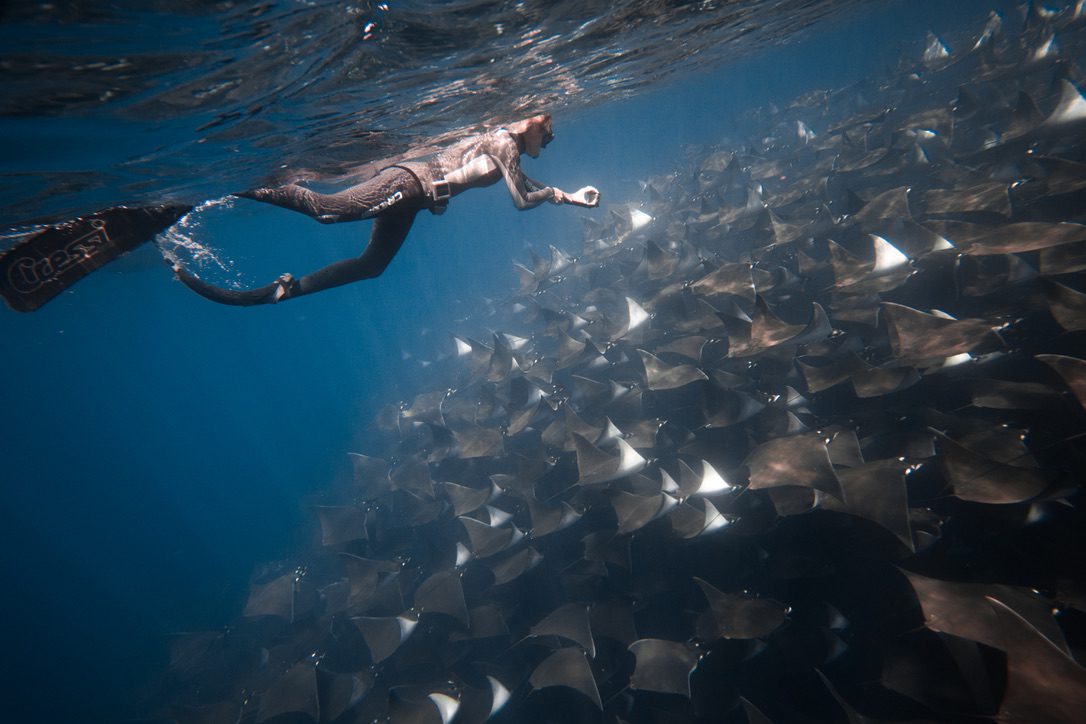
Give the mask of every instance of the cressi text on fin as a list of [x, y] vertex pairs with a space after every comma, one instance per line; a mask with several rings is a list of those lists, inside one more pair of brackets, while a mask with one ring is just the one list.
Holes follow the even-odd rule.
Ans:
[[146, 242], [171, 225], [193, 207], [182, 205], [160, 205], [151, 207], [135, 208], [118, 206], [70, 221], [45, 228], [0, 254], [0, 294], [11, 309], [25, 312], [34, 311], [91, 272]]

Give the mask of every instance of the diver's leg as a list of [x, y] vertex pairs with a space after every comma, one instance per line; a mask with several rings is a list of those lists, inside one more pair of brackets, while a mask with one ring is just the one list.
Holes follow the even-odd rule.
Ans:
[[361, 280], [378, 277], [387, 267], [404, 242], [419, 209], [415, 208], [382, 215], [375, 219], [370, 240], [363, 254], [356, 258], [336, 262], [300, 278], [288, 293], [289, 297], [304, 295]]
[[302, 213], [320, 221], [329, 220], [340, 217], [349, 210], [337, 201], [335, 195], [323, 194], [295, 184], [290, 184], [285, 186], [274, 188], [263, 188], [232, 194], [239, 197], [252, 199]]
[[305, 214], [323, 223], [332, 223], [365, 219], [392, 207], [409, 198], [421, 193], [418, 183], [410, 173], [403, 169], [395, 167], [385, 170], [371, 179], [334, 194], [323, 194], [295, 184], [274, 188], [264, 188], [233, 194], [237, 196], [272, 204]]
[[356, 258], [336, 262], [296, 280], [287, 273], [271, 284], [252, 290], [229, 290], [209, 284], [187, 273], [177, 265], [174, 270], [180, 280], [188, 287], [202, 296], [218, 303], [241, 306], [275, 303], [283, 299], [304, 295], [380, 275], [401, 247], [420, 208], [415, 203], [409, 208], [382, 215], [375, 220], [370, 241], [362, 255]]
[[285, 275], [275, 282], [255, 289], [247, 290], [230, 290], [210, 284], [188, 273], [177, 264], [172, 268], [178, 279], [189, 288], [205, 298], [218, 303], [237, 306], [250, 306], [262, 304], [274, 303], [283, 297], [282, 289], [291, 282], [289, 275]]

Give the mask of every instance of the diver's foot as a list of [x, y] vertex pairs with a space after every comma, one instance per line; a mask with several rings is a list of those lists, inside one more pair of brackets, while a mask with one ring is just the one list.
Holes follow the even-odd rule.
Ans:
[[284, 273], [274, 282], [275, 290], [269, 303], [276, 303], [283, 299], [294, 295], [297, 290], [297, 283], [290, 273]]

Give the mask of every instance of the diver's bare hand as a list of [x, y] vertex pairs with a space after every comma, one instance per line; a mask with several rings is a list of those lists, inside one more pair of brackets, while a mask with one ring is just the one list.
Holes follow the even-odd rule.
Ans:
[[600, 201], [600, 192], [594, 187], [590, 186], [586, 186], [571, 194], [565, 194], [567, 202], [573, 204], [590, 208], [597, 207]]

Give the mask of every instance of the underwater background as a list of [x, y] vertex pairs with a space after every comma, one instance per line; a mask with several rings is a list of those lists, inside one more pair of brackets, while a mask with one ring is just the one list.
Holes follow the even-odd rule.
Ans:
[[[365, 451], [370, 421], [381, 408], [427, 391], [428, 363], [449, 352], [449, 332], [488, 334], [472, 315], [516, 291], [513, 262], [525, 263], [528, 249], [572, 248], [582, 235], [582, 216], [605, 222], [607, 211], [545, 207], [518, 213], [500, 186], [457, 197], [442, 217], [420, 216], [404, 248], [381, 278], [275, 306], [235, 309], [208, 303], [175, 282], [157, 247], [149, 244], [102, 269], [33, 314], [0, 313], [3, 441], [2, 516], [4, 715], [6, 721], [112, 721], [135, 717], [166, 657], [166, 637], [176, 632], [223, 628], [244, 608], [254, 570], [312, 544], [319, 532], [307, 507], [351, 475], [347, 451]], [[929, 30], [953, 46], [977, 34], [990, 10], [1002, 13], [1007, 29], [1021, 27], [1023, 14], [1015, 2], [916, 0], [844, 3], [468, 3], [7, 3], [0, 12], [2, 224], [14, 234], [23, 223], [48, 223], [115, 204], [210, 199], [306, 170], [340, 174], [420, 143], [436, 143], [461, 130], [542, 110], [553, 112], [557, 138], [537, 160], [525, 160], [527, 174], [568, 190], [595, 184], [607, 205], [640, 199], [639, 180], [671, 171], [689, 146], [713, 146], [754, 132], [748, 109], [787, 102], [811, 89], [837, 89], [896, 68], [901, 58], [921, 55]], [[289, 270], [297, 275], [359, 252], [370, 224], [319, 225], [297, 214], [241, 200], [223, 200], [191, 215], [172, 243], [193, 251], [202, 276], [252, 287]], [[610, 18], [599, 30], [535, 51], [529, 41], [571, 35], [596, 15]], [[650, 19], [695, 6], [702, 15], [669, 19], [672, 32], [646, 32]], [[130, 77], [110, 84], [109, 58], [136, 65]], [[491, 59], [506, 70], [482, 84]], [[274, 62], [260, 59], [259, 46], [276, 46]]]

